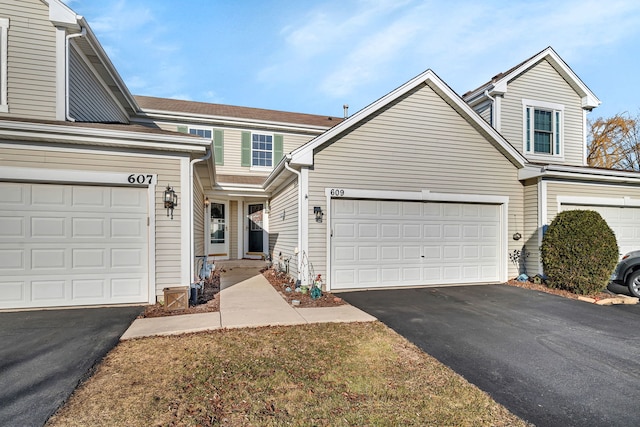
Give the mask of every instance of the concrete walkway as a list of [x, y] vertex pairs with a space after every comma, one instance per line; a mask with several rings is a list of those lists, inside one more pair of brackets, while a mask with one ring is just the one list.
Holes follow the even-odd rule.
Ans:
[[165, 317], [136, 319], [120, 340], [159, 335], [169, 335], [225, 328], [252, 327], [334, 322], [351, 322], [374, 321], [376, 318], [350, 305], [316, 308], [295, 308], [287, 303], [260, 272], [261, 264], [257, 264], [247, 267], [245, 263], [238, 266], [229, 265], [221, 274], [220, 308], [219, 312], [178, 315]]

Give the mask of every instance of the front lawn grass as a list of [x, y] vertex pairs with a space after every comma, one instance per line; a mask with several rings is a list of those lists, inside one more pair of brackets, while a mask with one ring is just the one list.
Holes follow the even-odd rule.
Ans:
[[78, 388], [67, 404], [47, 424], [53, 426], [209, 426], [213, 425], [232, 426], [521, 426], [528, 425], [496, 403], [486, 394], [379, 322], [343, 324], [317, 324], [298, 326], [221, 330], [180, 336], [147, 338], [122, 342], [107, 356], [92, 378]]

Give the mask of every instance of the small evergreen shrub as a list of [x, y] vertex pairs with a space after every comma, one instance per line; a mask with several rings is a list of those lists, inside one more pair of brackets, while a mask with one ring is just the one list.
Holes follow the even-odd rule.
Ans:
[[587, 210], [572, 210], [559, 213], [549, 226], [543, 238], [541, 249], [541, 255], [548, 286], [553, 288], [564, 289], [577, 294], [593, 294], [605, 289], [618, 261], [618, 247], [614, 233], [598, 212]]

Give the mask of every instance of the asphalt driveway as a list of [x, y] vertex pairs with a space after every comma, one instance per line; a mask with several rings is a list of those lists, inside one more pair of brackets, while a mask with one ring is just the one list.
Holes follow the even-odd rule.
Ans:
[[0, 313], [0, 426], [41, 426], [67, 399], [79, 383], [90, 375], [92, 369], [117, 343], [120, 337], [135, 318], [142, 311], [141, 307], [101, 308]]
[[393, 329], [488, 393], [497, 401], [522, 418], [538, 426], [637, 426], [640, 422], [640, 306], [598, 306], [543, 293], [504, 285], [475, 286], [365, 291], [339, 294], [349, 303], [375, 316]]

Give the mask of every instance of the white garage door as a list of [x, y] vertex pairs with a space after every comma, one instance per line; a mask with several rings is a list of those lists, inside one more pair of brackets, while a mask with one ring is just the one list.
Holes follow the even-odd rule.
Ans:
[[620, 255], [623, 255], [633, 250], [640, 250], [640, 208], [630, 207], [606, 206], [583, 205], [561, 204], [561, 210], [593, 210], [599, 213], [607, 222], [614, 232], [616, 236], [619, 248]]
[[148, 270], [147, 189], [40, 184], [0, 183], [0, 308], [22, 308], [147, 302], [148, 298]]
[[498, 282], [500, 275], [500, 236], [501, 222], [499, 205], [397, 201], [333, 199], [332, 203], [331, 274], [331, 289], [341, 289], [490, 282]]

